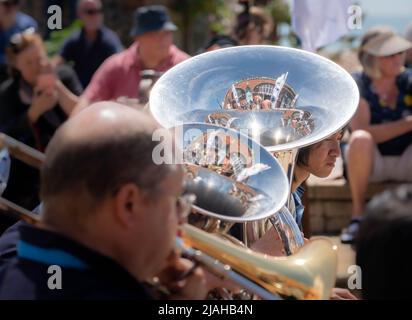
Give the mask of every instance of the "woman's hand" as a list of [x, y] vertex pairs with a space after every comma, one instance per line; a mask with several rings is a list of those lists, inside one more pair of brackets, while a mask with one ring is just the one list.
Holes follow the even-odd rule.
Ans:
[[330, 299], [331, 300], [358, 300], [358, 298], [351, 293], [348, 289], [340, 288], [334, 288], [332, 289], [332, 293]]
[[56, 104], [58, 100], [58, 95], [56, 89], [48, 88], [44, 90], [40, 90], [36, 87], [34, 91], [34, 95], [33, 99], [32, 104], [28, 110], [28, 117], [31, 123], [36, 123], [39, 117], [46, 112], [52, 109]]

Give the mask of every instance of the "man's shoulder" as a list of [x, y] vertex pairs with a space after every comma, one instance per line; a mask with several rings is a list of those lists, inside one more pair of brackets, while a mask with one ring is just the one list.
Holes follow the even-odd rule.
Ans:
[[[141, 286], [131, 288], [126, 286], [119, 285], [111, 279], [111, 274], [104, 274], [99, 270], [82, 270], [48, 265], [27, 260], [14, 256], [13, 258], [5, 260], [0, 260], [0, 299], [48, 300], [85, 299], [85, 300], [96, 299], [130, 299], [147, 300], [151, 299], [150, 294]], [[60, 283], [59, 276], [62, 281]]]
[[82, 32], [80, 28], [79, 30], [74, 30], [67, 38], [64, 42], [63, 46], [71, 45], [76, 44], [80, 44], [81, 42], [81, 36]]
[[101, 28], [102, 36], [104, 37], [102, 37], [105, 41], [114, 42], [120, 42], [120, 39], [118, 35], [115, 31], [111, 29], [106, 26], [104, 26]]
[[129, 71], [130, 67], [133, 62], [133, 58], [132, 57], [133, 53], [132, 51], [134, 47], [132, 46], [118, 53], [116, 53], [107, 58], [99, 68], [107, 72], [121, 72], [122, 70]]
[[190, 55], [189, 55], [177, 47], [178, 46], [172, 45], [170, 49], [170, 51], [174, 64], [180, 63], [181, 62], [190, 58]]
[[99, 42], [99, 46], [104, 50], [109, 50], [107, 51], [111, 54], [118, 53], [122, 52], [124, 48], [122, 43], [117, 33], [111, 29], [105, 26], [103, 26], [100, 30], [100, 34], [101, 34]]

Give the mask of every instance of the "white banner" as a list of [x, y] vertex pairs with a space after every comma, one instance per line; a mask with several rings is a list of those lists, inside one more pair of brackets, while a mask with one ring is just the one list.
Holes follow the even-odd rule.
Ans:
[[352, 4], [353, 0], [293, 0], [291, 6], [292, 28], [301, 40], [303, 49], [314, 52], [319, 48], [334, 42], [349, 31], [347, 23], [349, 17], [348, 13], [348, 9]]

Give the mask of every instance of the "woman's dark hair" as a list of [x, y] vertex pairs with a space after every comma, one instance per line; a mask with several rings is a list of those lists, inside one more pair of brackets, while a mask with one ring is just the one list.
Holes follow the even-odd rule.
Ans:
[[306, 166], [308, 165], [309, 157], [310, 152], [314, 145], [310, 145], [305, 147], [304, 147], [299, 150], [296, 162], [296, 165], [301, 166]]

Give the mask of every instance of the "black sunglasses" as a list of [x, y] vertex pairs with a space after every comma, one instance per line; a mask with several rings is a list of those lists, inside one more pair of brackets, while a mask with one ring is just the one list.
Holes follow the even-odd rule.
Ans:
[[83, 11], [85, 14], [90, 15], [100, 14], [104, 11], [101, 9], [84, 9]]

